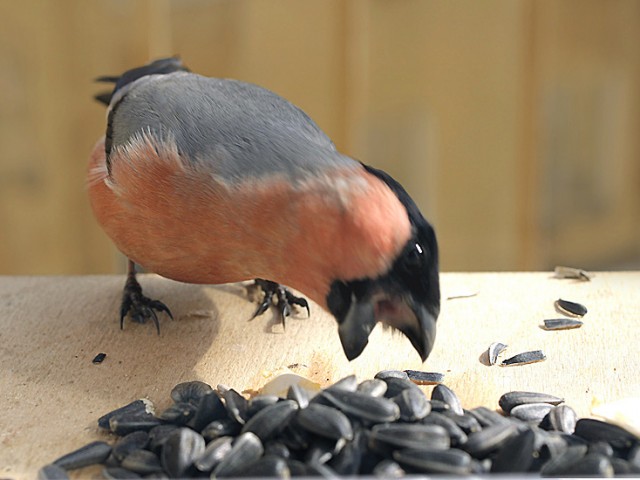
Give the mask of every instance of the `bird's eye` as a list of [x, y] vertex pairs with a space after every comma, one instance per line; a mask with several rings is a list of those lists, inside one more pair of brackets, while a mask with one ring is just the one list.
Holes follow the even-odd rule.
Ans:
[[415, 243], [413, 247], [408, 252], [405, 258], [405, 263], [407, 267], [414, 268], [419, 266], [423, 263], [424, 259], [424, 253], [423, 249], [419, 243]]

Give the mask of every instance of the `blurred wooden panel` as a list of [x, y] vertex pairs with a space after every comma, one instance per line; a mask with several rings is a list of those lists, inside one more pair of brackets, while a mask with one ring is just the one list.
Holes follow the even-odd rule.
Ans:
[[535, 3], [536, 84], [534, 94], [537, 100], [534, 113], [538, 126], [537, 148], [540, 174], [534, 190], [545, 194], [539, 196], [538, 228], [541, 241], [536, 252], [539, 264], [578, 263], [594, 268], [615, 264], [640, 252], [640, 136], [640, 51], [640, 3], [621, 0], [609, 2], [576, 0], [558, 2], [550, 0]]
[[434, 220], [442, 248], [442, 264], [445, 269], [483, 269], [496, 270], [517, 268], [520, 259], [518, 223], [519, 207], [518, 173], [521, 166], [520, 120], [523, 85], [522, 53], [525, 40], [523, 30], [523, 2], [422, 2], [418, 1], [398, 2], [375, 1], [362, 3], [369, 17], [366, 48], [367, 96], [363, 123], [354, 128], [361, 129], [356, 155], [388, 170], [403, 182], [425, 212]]

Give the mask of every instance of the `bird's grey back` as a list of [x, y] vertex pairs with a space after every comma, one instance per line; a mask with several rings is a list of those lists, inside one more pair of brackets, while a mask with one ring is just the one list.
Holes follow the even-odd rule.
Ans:
[[180, 154], [191, 162], [208, 165], [225, 180], [234, 181], [271, 174], [283, 174], [294, 181], [332, 166], [353, 165], [355, 161], [338, 153], [331, 141], [304, 112], [283, 98], [270, 91], [255, 85], [233, 80], [210, 78], [186, 72], [168, 74], [142, 78], [132, 83], [119, 100], [113, 102], [111, 124], [112, 148], [124, 147], [134, 138], [145, 132], [161, 140], [174, 139]]

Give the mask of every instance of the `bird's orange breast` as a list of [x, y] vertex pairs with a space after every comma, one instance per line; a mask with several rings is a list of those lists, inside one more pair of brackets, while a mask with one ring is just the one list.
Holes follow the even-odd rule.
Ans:
[[133, 261], [163, 276], [183, 282], [215, 284], [246, 280], [258, 277], [265, 278], [293, 287], [323, 306], [330, 283], [337, 279], [346, 280], [377, 276], [385, 272], [409, 238], [411, 229], [405, 208], [383, 182], [368, 173], [355, 162], [353, 168], [339, 167], [295, 184], [283, 177], [244, 180], [231, 184], [221, 181], [211, 166], [185, 162], [172, 145], [159, 145], [147, 138], [137, 143], [135, 148], [114, 151], [111, 156], [111, 173], [107, 173], [103, 140], [96, 145], [91, 156], [88, 179], [89, 198], [98, 221], [120, 250]]

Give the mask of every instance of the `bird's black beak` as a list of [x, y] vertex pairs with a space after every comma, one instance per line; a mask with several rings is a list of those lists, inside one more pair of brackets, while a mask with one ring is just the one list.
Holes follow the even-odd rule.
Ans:
[[342, 299], [340, 303], [341, 308], [332, 311], [338, 320], [339, 326], [339, 336], [345, 353], [348, 359], [352, 360], [360, 355], [368, 343], [368, 338], [376, 323], [380, 322], [401, 331], [411, 342], [424, 362], [433, 348], [436, 332], [436, 322], [438, 311], [431, 312], [428, 306], [417, 300], [410, 294], [387, 294], [384, 289], [356, 289], [349, 292], [342, 288]]

